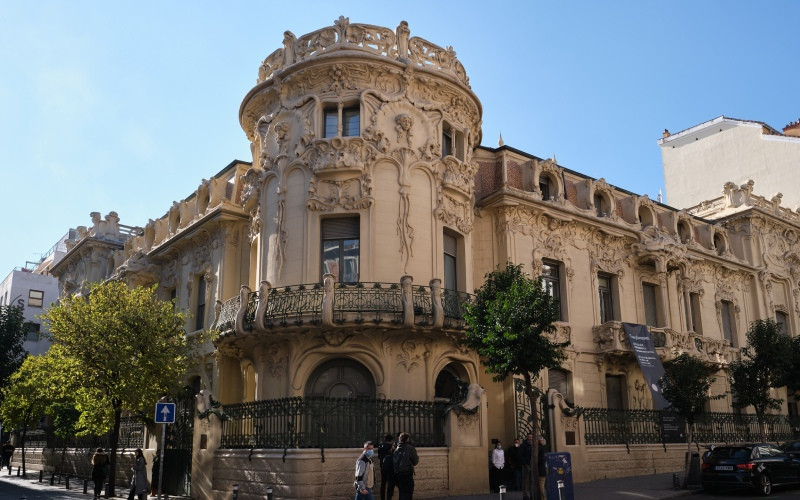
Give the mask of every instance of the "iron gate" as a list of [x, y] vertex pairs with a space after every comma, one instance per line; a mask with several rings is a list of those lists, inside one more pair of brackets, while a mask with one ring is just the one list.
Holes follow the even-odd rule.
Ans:
[[185, 387], [181, 394], [173, 399], [176, 404], [175, 423], [167, 426], [166, 435], [166, 442], [164, 450], [164, 459], [162, 492], [173, 496], [191, 496], [191, 474], [193, 431], [195, 409], [194, 392], [191, 387]]
[[[528, 433], [532, 432], [533, 426], [533, 421], [528, 398], [525, 392], [525, 386], [523, 378], [514, 378], [515, 402], [516, 437], [523, 441], [526, 439]], [[546, 399], [546, 395], [542, 394], [538, 399], [538, 404], [539, 434], [546, 437], [549, 444], [549, 411]]]

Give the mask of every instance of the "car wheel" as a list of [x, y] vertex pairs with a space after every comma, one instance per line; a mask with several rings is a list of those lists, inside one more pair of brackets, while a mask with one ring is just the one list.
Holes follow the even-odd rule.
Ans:
[[772, 490], [772, 483], [770, 478], [768, 474], [761, 474], [759, 478], [759, 491], [763, 496], [767, 496], [771, 494]]

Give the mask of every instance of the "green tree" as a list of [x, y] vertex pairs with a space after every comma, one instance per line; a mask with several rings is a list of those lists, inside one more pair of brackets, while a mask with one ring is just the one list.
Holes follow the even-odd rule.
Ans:
[[[20, 368], [26, 355], [23, 345], [26, 332], [26, 326], [22, 306], [6, 305], [0, 306], [0, 389], [4, 388], [7, 384], [10, 376]], [[0, 391], [0, 403], [2, 403], [2, 391]]]
[[780, 410], [783, 399], [771, 397], [770, 389], [785, 386], [786, 376], [790, 369], [792, 349], [792, 340], [781, 331], [781, 327], [772, 319], [754, 321], [747, 333], [747, 346], [741, 350], [741, 359], [730, 363], [731, 393], [733, 397], [733, 407], [740, 408], [753, 406], [759, 426], [762, 441], [766, 441], [766, 433], [764, 417], [768, 410]]
[[64, 364], [65, 360], [57, 354], [59, 350], [55, 347], [43, 355], [26, 357], [22, 365], [9, 379], [8, 385], [2, 390], [4, 398], [0, 406], [0, 418], [8, 425], [22, 429], [21, 448], [23, 475], [26, 471], [25, 454], [25, 441], [28, 428], [42, 416], [46, 414], [51, 403], [60, 400], [63, 395], [73, 367]]
[[[149, 414], [160, 397], [176, 392], [186, 368], [190, 352], [184, 333], [185, 315], [174, 310], [172, 304], [158, 299], [155, 286], [130, 288], [117, 280], [91, 286], [87, 294], [64, 297], [58, 305], [50, 308], [43, 317], [51, 333], [53, 344], [60, 347], [60, 351], [67, 358], [74, 361], [71, 384], [76, 398], [76, 407], [80, 414], [78, 425], [81, 434], [102, 434], [111, 430], [110, 478], [114, 476], [121, 418], [124, 411], [135, 414]], [[114, 493], [113, 481], [110, 494]]]
[[664, 364], [664, 374], [658, 382], [664, 397], [670, 404], [669, 408], [684, 420], [687, 437], [687, 451], [685, 463], [685, 472], [683, 484], [685, 490], [688, 486], [691, 450], [691, 445], [694, 439], [694, 433], [696, 416], [701, 413], [708, 401], [724, 397], [724, 395], [710, 396], [710, 389], [715, 380], [712, 376], [716, 370], [699, 359], [685, 352], [670, 361]]
[[[476, 293], [474, 302], [466, 306], [465, 320], [468, 326], [463, 342], [478, 353], [487, 372], [498, 382], [515, 375], [522, 376], [532, 418], [532, 431], [535, 438], [539, 433], [539, 424], [537, 403], [539, 391], [534, 384], [542, 370], [548, 368], [558, 368], [566, 357], [563, 350], [570, 343], [553, 343], [548, 335], [556, 331], [554, 323], [559, 317], [559, 305], [553, 297], [548, 294], [540, 277], [533, 279], [522, 271], [522, 266], [508, 263], [504, 269], [499, 268], [486, 275], [484, 284]], [[534, 438], [531, 460], [531, 485], [535, 492], [539, 440]]]
[[784, 382], [787, 387], [788, 393], [797, 396], [800, 391], [800, 336], [797, 336], [792, 339], [791, 357], [788, 369], [785, 371]]

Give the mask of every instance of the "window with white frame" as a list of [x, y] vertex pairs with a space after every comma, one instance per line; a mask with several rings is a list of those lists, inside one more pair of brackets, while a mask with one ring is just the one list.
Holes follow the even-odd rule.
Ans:
[[44, 292], [39, 290], [29, 290], [28, 305], [30, 307], [42, 307], [44, 299]]
[[658, 313], [658, 285], [646, 282], [642, 284], [643, 300], [645, 316], [645, 324], [648, 326], [652, 326], [656, 327], [659, 326]]
[[550, 296], [554, 298], [558, 305], [559, 314], [558, 319], [559, 321], [563, 320], [564, 310], [561, 297], [561, 291], [560, 266], [558, 262], [547, 260], [542, 260], [542, 285], [544, 289]]
[[610, 274], [602, 273], [598, 273], [598, 288], [600, 307], [600, 317], [601, 323], [615, 320], [614, 311], [614, 305], [612, 283], [612, 277]]
[[323, 112], [323, 138], [340, 137], [351, 137], [360, 135], [360, 107], [357, 103], [356, 105], [346, 107], [336, 106], [330, 106], [325, 108]]
[[728, 341], [729, 345], [734, 346], [735, 332], [733, 327], [735, 324], [733, 320], [734, 308], [732, 302], [724, 300], [720, 302], [720, 312], [723, 334], [724, 339]]

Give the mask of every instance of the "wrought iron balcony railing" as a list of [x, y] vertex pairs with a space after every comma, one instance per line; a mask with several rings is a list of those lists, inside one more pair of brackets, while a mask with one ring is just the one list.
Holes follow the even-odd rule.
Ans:
[[401, 429], [410, 433], [417, 447], [445, 446], [444, 426], [446, 403], [440, 402], [353, 398], [293, 397], [225, 405], [224, 410], [227, 417], [223, 424], [220, 448], [336, 448], [359, 447], [367, 440], [381, 441], [386, 433], [394, 434]]
[[442, 289], [440, 280], [432, 280], [429, 286], [413, 285], [410, 277], [404, 276], [400, 283], [361, 282], [355, 283], [336, 283], [331, 275], [325, 275], [323, 283], [305, 284], [273, 288], [264, 281], [259, 291], [252, 291], [243, 285], [239, 295], [223, 303], [218, 301], [214, 328], [224, 334], [231, 332], [242, 334], [254, 331], [264, 331], [280, 327], [308, 325], [379, 324], [412, 327], [433, 327], [459, 330], [465, 328], [464, 316], [465, 304], [472, 301], [472, 294]]

